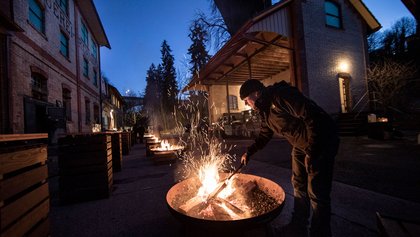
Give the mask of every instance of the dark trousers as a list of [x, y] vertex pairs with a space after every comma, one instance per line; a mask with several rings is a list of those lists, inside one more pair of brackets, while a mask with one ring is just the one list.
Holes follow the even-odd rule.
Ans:
[[330, 218], [331, 212], [331, 201], [330, 196], [332, 184], [333, 168], [334, 161], [338, 148], [338, 143], [339, 142], [327, 145], [318, 155], [310, 157], [303, 151], [301, 149], [294, 147], [292, 151], [292, 182], [294, 190], [294, 211], [292, 221], [295, 224], [301, 226], [308, 226], [310, 214], [310, 207], [312, 207], [312, 216], [310, 228], [311, 237], [319, 236], [326, 237], [331, 236]]

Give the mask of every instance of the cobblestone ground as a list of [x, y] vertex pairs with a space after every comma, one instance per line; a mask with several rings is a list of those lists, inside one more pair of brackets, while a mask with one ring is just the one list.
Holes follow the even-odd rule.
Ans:
[[[341, 137], [340, 147], [336, 159], [334, 174], [334, 180], [343, 183], [411, 201], [420, 202], [420, 193], [418, 189], [420, 181], [420, 146], [414, 137], [408, 138], [389, 140], [377, 140], [371, 139], [365, 136], [359, 137]], [[287, 141], [283, 139], [273, 139], [267, 147], [256, 154], [252, 159], [269, 163], [281, 167], [291, 169], [290, 153], [291, 149]], [[235, 146], [230, 152], [239, 156], [246, 151], [246, 147], [252, 143], [252, 140], [243, 140], [227, 139], [227, 143]]]

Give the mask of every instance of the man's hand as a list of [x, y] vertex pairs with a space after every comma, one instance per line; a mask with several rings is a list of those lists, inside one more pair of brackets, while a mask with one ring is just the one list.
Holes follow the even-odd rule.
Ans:
[[247, 153], [244, 153], [241, 158], [241, 163], [244, 163], [242, 164], [247, 165], [249, 160], [249, 157]]

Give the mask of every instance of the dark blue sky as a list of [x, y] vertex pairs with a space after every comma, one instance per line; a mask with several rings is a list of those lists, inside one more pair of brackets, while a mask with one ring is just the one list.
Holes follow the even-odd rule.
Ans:
[[[199, 10], [206, 12], [210, 12], [210, 0], [183, 0], [179, 1], [167, 0], [156, 0], [152, 1], [140, 0], [125, 0], [121, 1], [111, 0], [94, 0], [95, 4], [111, 46], [111, 50], [101, 47], [101, 60], [102, 70], [116, 88], [124, 95], [128, 89], [137, 94], [144, 91], [146, 72], [152, 63], [156, 65], [161, 62], [160, 51], [163, 40], [167, 40], [175, 59], [175, 66], [178, 76], [185, 76], [187, 71], [186, 64], [188, 60], [187, 51], [191, 43], [188, 37], [188, 28], [191, 21]], [[365, 0], [363, 1], [385, 29], [389, 27], [403, 16], [411, 16], [400, 0]]]

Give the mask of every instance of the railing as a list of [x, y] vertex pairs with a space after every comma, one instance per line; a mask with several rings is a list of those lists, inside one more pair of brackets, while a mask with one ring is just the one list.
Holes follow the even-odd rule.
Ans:
[[[353, 112], [357, 112], [354, 118], [357, 118], [364, 109], [369, 103], [368, 92], [365, 92], [355, 105], [353, 106], [351, 111]], [[358, 110], [358, 108], [360, 105], [361, 107]]]

